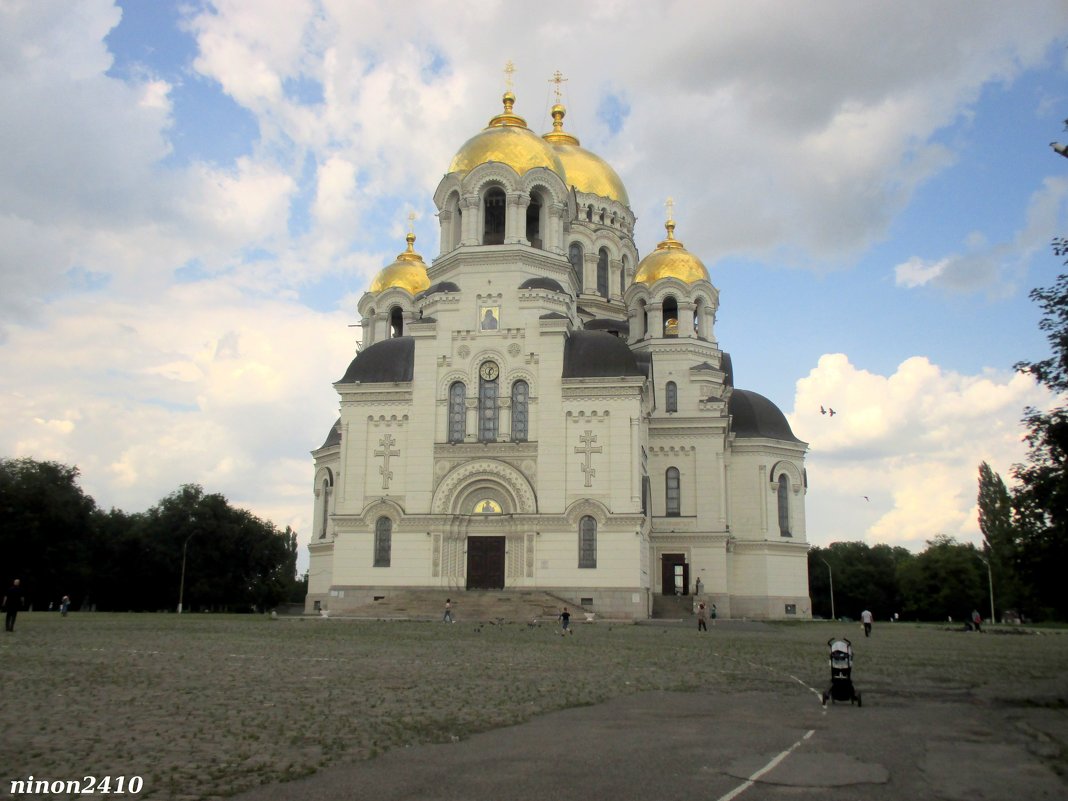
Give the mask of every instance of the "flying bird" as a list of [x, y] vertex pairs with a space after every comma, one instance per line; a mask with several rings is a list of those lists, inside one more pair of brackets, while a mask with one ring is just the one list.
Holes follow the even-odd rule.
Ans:
[[870, 501], [869, 497], [865, 495], [864, 497], [865, 501], [871, 502]]
[[820, 409], [821, 416], [822, 415], [826, 415], [826, 410], [821, 404]]
[[833, 408], [829, 408], [829, 415], [832, 417], [836, 414], [835, 410]]

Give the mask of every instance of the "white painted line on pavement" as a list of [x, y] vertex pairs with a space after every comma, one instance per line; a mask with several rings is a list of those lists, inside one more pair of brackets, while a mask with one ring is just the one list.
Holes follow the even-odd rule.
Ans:
[[815, 730], [809, 730], [804, 736], [787, 749], [776, 756], [765, 766], [751, 775], [745, 782], [726, 794], [720, 797], [717, 801], [731, 801], [750, 787], [762, 776], [774, 768], [781, 762], [800, 745], [814, 734]]

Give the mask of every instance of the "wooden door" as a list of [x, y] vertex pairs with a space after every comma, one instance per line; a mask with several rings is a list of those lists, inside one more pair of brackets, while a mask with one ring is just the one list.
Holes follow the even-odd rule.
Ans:
[[467, 542], [467, 589], [503, 589], [505, 568], [505, 537], [468, 537]]

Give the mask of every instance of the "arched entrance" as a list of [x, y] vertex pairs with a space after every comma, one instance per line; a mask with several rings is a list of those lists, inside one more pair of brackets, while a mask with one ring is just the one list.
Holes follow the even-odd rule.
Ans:
[[[505, 578], [506, 537], [502, 535], [472, 535], [467, 536], [466, 590], [499, 590], [505, 587]], [[489, 487], [477, 488], [466, 501], [465, 505], [472, 505], [474, 515], [482, 523], [489, 523], [492, 528], [492, 519], [502, 513], [499, 490]]]

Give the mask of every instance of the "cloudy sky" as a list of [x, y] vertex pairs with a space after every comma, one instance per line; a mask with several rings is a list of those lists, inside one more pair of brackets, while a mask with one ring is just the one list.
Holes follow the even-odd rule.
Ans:
[[662, 238], [665, 198], [674, 196], [679, 238], [705, 261], [722, 296], [716, 336], [734, 359], [737, 385], [767, 395], [788, 413], [796, 435], [809, 443], [808, 532], [813, 544], [859, 539], [918, 548], [937, 533], [977, 541], [976, 473], [982, 459], [1006, 476], [1024, 454], [1019, 421], [1024, 406], [1050, 400], [1011, 366], [1048, 353], [1028, 290], [1051, 284], [1062, 267], [1048, 247], [1052, 235], [1068, 233], [1068, 163], [1048, 148], [1050, 140], [1068, 141], [1068, 7], [1062, 2], [918, 2], [540, 2], [527, 11], [507, 2], [362, 3], [351, 0], [0, 0], [0, 455], [57, 460], [80, 467], [83, 486], [102, 506], [140, 512], [186, 482], [198, 482], [307, 539], [312, 515], [310, 450], [321, 443], [338, 412], [334, 382], [355, 353], [355, 303], [377, 270], [402, 250], [409, 210], [416, 212], [417, 249], [431, 257], [439, 245], [431, 195], [456, 149], [499, 111], [505, 61], [514, 60], [517, 109], [539, 133], [550, 129], [551, 73], [563, 71], [568, 130], [617, 168], [631, 196], [642, 254]]

